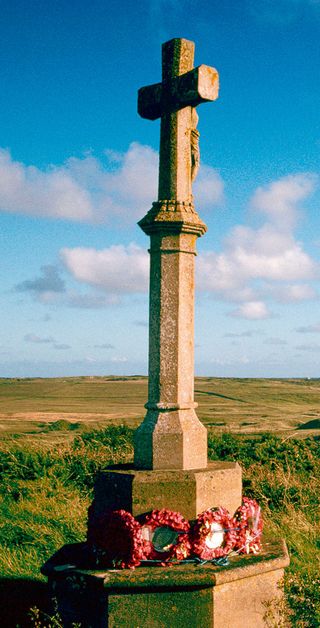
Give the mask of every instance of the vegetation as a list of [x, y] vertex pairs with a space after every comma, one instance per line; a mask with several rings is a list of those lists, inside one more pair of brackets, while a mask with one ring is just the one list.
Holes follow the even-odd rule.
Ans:
[[[76, 416], [69, 420], [57, 416], [55, 420], [43, 421], [34, 434], [4, 432], [0, 450], [0, 600], [2, 612], [5, 607], [8, 619], [1, 619], [1, 626], [59, 626], [58, 618], [44, 620], [38, 608], [45, 609], [45, 582], [39, 571], [41, 565], [51, 554], [65, 543], [80, 541], [85, 538], [87, 510], [92, 498], [94, 478], [98, 470], [110, 464], [131, 462], [133, 453], [133, 429], [127, 425], [113, 425], [92, 429], [92, 422], [85, 423]], [[297, 437], [290, 431], [277, 433], [232, 434], [230, 429], [218, 432], [219, 426], [209, 428], [209, 457], [213, 460], [237, 460], [244, 470], [244, 494], [256, 498], [262, 506], [267, 534], [285, 537], [291, 557], [291, 564], [285, 574], [286, 610], [286, 625], [302, 628], [314, 628], [320, 625], [320, 580], [319, 576], [320, 524], [319, 492], [320, 468], [320, 439], [317, 434], [303, 438], [297, 432]], [[201, 390], [220, 395], [227, 396], [216, 380], [206, 381], [204, 377]], [[288, 397], [297, 391], [299, 384], [286, 385], [279, 383], [284, 403], [289, 404]], [[267, 389], [261, 392], [260, 404], [272, 406]], [[240, 396], [238, 383], [238, 400], [250, 395], [241, 381], [245, 393]], [[307, 382], [300, 385], [302, 398], [306, 395]], [[253, 389], [249, 387], [252, 408]], [[137, 386], [137, 380], [129, 385]], [[30, 614], [30, 607], [35, 607]]]
[[[39, 569], [42, 563], [58, 548], [65, 543], [83, 540], [85, 536], [87, 509], [91, 499], [94, 477], [98, 469], [111, 463], [128, 462], [132, 457], [132, 430], [122, 426], [89, 432], [75, 438], [73, 442], [49, 449], [40, 445], [31, 447], [27, 442], [5, 441], [0, 451], [1, 492], [0, 535], [0, 571], [2, 578], [40, 580]], [[315, 560], [319, 548], [319, 508], [320, 440], [308, 438], [304, 440], [290, 439], [285, 441], [271, 434], [265, 434], [254, 440], [225, 433], [219, 436], [211, 434], [209, 440], [209, 454], [211, 459], [238, 460], [244, 469], [244, 494], [257, 498], [261, 505], [269, 533], [286, 537], [291, 557], [291, 565], [286, 574], [285, 586], [292, 626], [315, 627], [320, 625], [319, 566]]]

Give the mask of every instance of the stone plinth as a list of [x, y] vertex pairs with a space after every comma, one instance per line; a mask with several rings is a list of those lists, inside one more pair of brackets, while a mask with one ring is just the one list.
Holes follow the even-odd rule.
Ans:
[[94, 513], [98, 515], [108, 510], [124, 509], [137, 516], [155, 509], [167, 508], [171, 510], [181, 512], [186, 519], [194, 519], [203, 511], [214, 506], [225, 506], [232, 515], [241, 504], [242, 490], [241, 467], [235, 462], [212, 462], [204, 469], [185, 471], [181, 470], [141, 471], [129, 468], [110, 470], [100, 473], [95, 483]]
[[230, 566], [220, 567], [209, 564], [200, 566], [190, 565], [178, 565], [170, 567], [139, 567], [135, 570], [110, 570], [98, 571], [81, 567], [88, 564], [85, 544], [65, 546], [44, 565], [42, 571], [49, 579], [52, 595], [58, 601], [58, 610], [63, 620], [64, 628], [71, 628], [72, 622], [78, 622], [84, 626], [92, 628], [178, 628], [184, 626], [191, 628], [264, 628], [269, 625], [280, 626], [282, 597], [281, 581], [284, 568], [290, 563], [284, 541], [264, 542], [262, 554], [230, 557]]

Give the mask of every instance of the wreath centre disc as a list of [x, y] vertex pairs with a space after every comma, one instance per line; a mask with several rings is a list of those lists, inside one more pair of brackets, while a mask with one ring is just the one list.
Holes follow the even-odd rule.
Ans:
[[214, 549], [222, 546], [224, 539], [225, 534], [224, 529], [222, 525], [216, 522], [212, 522], [210, 525], [210, 532], [206, 535], [205, 542], [206, 546], [210, 549]]
[[151, 543], [153, 538], [154, 532], [154, 531], [151, 526], [147, 525], [143, 525], [141, 528], [141, 532], [143, 541], [146, 541]]
[[168, 552], [172, 546], [176, 544], [180, 533], [167, 526], [161, 526], [152, 530], [151, 535], [152, 536], [147, 539], [151, 541], [155, 551], [161, 553]]

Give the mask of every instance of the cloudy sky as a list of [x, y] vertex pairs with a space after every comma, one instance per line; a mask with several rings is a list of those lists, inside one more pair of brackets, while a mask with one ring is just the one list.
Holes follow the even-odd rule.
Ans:
[[320, 141], [320, 0], [139, 0], [80, 0], [76, 2], [23, 0], [2, 0], [0, 30], [0, 154], [1, 304], [0, 356], [2, 376], [52, 376], [82, 374], [126, 374], [147, 373], [148, 295], [148, 239], [136, 225], [157, 197], [159, 123], [140, 119], [136, 112], [137, 88], [160, 80], [161, 43], [174, 37], [185, 37], [196, 42], [196, 65], [203, 63], [218, 68], [221, 84], [219, 101], [199, 106], [202, 167], [194, 188], [197, 210], [208, 225], [208, 233], [198, 241], [196, 327], [196, 374], [217, 376], [318, 377], [320, 356], [320, 192], [319, 163]]

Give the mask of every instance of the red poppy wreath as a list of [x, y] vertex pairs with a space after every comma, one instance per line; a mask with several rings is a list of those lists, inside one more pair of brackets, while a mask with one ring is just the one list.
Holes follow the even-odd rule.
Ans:
[[236, 527], [238, 528], [237, 541], [234, 549], [239, 553], [252, 553], [257, 554], [261, 549], [261, 539], [263, 527], [263, 521], [261, 515], [261, 510], [259, 505], [255, 500], [244, 497], [242, 505], [237, 510], [235, 514]]
[[142, 537], [141, 526], [130, 513], [124, 510], [118, 510], [98, 517], [89, 519], [89, 523], [87, 540], [93, 551], [97, 566], [101, 567], [124, 568], [133, 568], [139, 565], [144, 557], [144, 546]]
[[203, 560], [211, 560], [225, 556], [233, 549], [236, 543], [237, 535], [235, 528], [235, 523], [233, 518], [225, 508], [221, 507], [215, 509], [210, 509], [199, 515], [195, 523], [193, 531], [193, 539], [192, 552], [197, 556]]
[[164, 563], [173, 560], [182, 560], [188, 557], [191, 551], [191, 543], [189, 538], [190, 524], [180, 513], [171, 511], [167, 509], [154, 510], [145, 517], [142, 523], [142, 535], [144, 547], [144, 553], [147, 560], [158, 560]]

